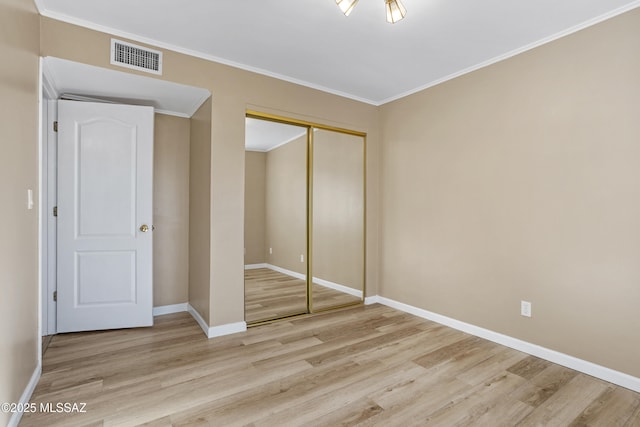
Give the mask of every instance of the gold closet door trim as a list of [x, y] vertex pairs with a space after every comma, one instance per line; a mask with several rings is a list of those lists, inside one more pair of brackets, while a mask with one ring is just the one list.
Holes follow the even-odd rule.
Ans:
[[[306, 279], [307, 313], [296, 314], [247, 323], [247, 328], [271, 323], [282, 320], [287, 320], [318, 313], [341, 309], [364, 304], [366, 296], [366, 237], [367, 223], [366, 219], [367, 203], [366, 185], [367, 143], [367, 133], [308, 121], [289, 118], [269, 113], [260, 112], [255, 110], [246, 110], [245, 117], [276, 122], [285, 124], [302, 126], [307, 128], [307, 154], [306, 158], [307, 164], [306, 172], [307, 186], [307, 215], [306, 219], [307, 237], [307, 260]], [[363, 270], [362, 297], [361, 301], [324, 308], [317, 310], [313, 310], [313, 298], [312, 261], [313, 257], [312, 248], [312, 224], [313, 200], [312, 196], [313, 184], [312, 174], [313, 170], [313, 128], [343, 133], [363, 138], [363, 207]]]

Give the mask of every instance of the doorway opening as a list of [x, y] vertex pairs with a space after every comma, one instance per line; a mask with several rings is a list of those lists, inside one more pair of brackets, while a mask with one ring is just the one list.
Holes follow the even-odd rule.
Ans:
[[[47, 336], [59, 332], [57, 323], [59, 304], [57, 244], [58, 212], [58, 133], [54, 127], [58, 117], [58, 100], [63, 98], [108, 104], [122, 104], [152, 107], [156, 118], [153, 163], [154, 172], [153, 191], [161, 190], [162, 197], [153, 197], [153, 219], [136, 224], [137, 233], [144, 235], [139, 229], [145, 223], [149, 228], [147, 237], [155, 224], [158, 229], [154, 233], [154, 257], [160, 256], [161, 262], [152, 264], [155, 271], [158, 267], [163, 271], [153, 283], [154, 292], [153, 315], [157, 308], [162, 312], [186, 311], [188, 299], [189, 135], [190, 118], [211, 96], [211, 92], [205, 89], [78, 63], [57, 58], [47, 57], [41, 59], [42, 86], [41, 121], [42, 140], [41, 145], [40, 237], [41, 327], [42, 335]], [[165, 289], [163, 284], [178, 276], [183, 277], [183, 289]], [[157, 251], [157, 246], [172, 248], [167, 250]], [[181, 257], [175, 257], [171, 251], [179, 252]], [[172, 264], [165, 259], [179, 259]]]

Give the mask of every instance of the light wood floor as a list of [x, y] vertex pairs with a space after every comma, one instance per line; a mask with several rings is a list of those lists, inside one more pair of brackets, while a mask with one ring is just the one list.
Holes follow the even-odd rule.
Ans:
[[21, 426], [170, 426], [327, 426], [350, 425], [379, 426], [608, 426], [640, 426], [640, 394], [417, 317], [373, 304], [251, 328], [243, 333], [207, 340], [194, 320], [186, 312], [157, 317], [155, 326], [150, 328], [55, 335], [45, 355], [42, 376], [31, 402], [87, 402], [85, 414], [25, 414]]
[[[248, 323], [306, 313], [306, 282], [267, 268], [245, 270], [245, 319]], [[315, 308], [325, 308], [339, 306], [345, 304], [358, 303], [362, 299], [316, 284], [312, 286], [313, 303]]]

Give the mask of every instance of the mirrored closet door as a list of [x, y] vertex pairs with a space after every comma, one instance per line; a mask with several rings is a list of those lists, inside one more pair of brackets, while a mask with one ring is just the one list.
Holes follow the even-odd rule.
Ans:
[[248, 325], [254, 325], [278, 319], [362, 303], [364, 293], [365, 167], [365, 134], [252, 112], [247, 114], [245, 145], [245, 319]]
[[245, 319], [248, 324], [300, 314], [308, 313], [306, 273], [307, 269], [307, 127], [246, 117], [245, 149]]
[[365, 214], [364, 171], [365, 145], [363, 136], [330, 130], [314, 128], [312, 138], [312, 213], [311, 222], [312, 249], [311, 253], [312, 283], [312, 310], [317, 311], [359, 303], [363, 300], [364, 284], [364, 236]]

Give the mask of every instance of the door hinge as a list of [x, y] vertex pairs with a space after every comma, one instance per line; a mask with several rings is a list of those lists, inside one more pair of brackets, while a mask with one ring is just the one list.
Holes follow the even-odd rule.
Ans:
[[58, 132], [58, 121], [54, 121], [53, 124], [53, 128], [54, 132]]
[[53, 207], [53, 216], [56, 217], [58, 216], [58, 210], [57, 206], [55, 207]]
[[56, 302], [57, 302], [57, 290], [53, 292], [53, 301]]

